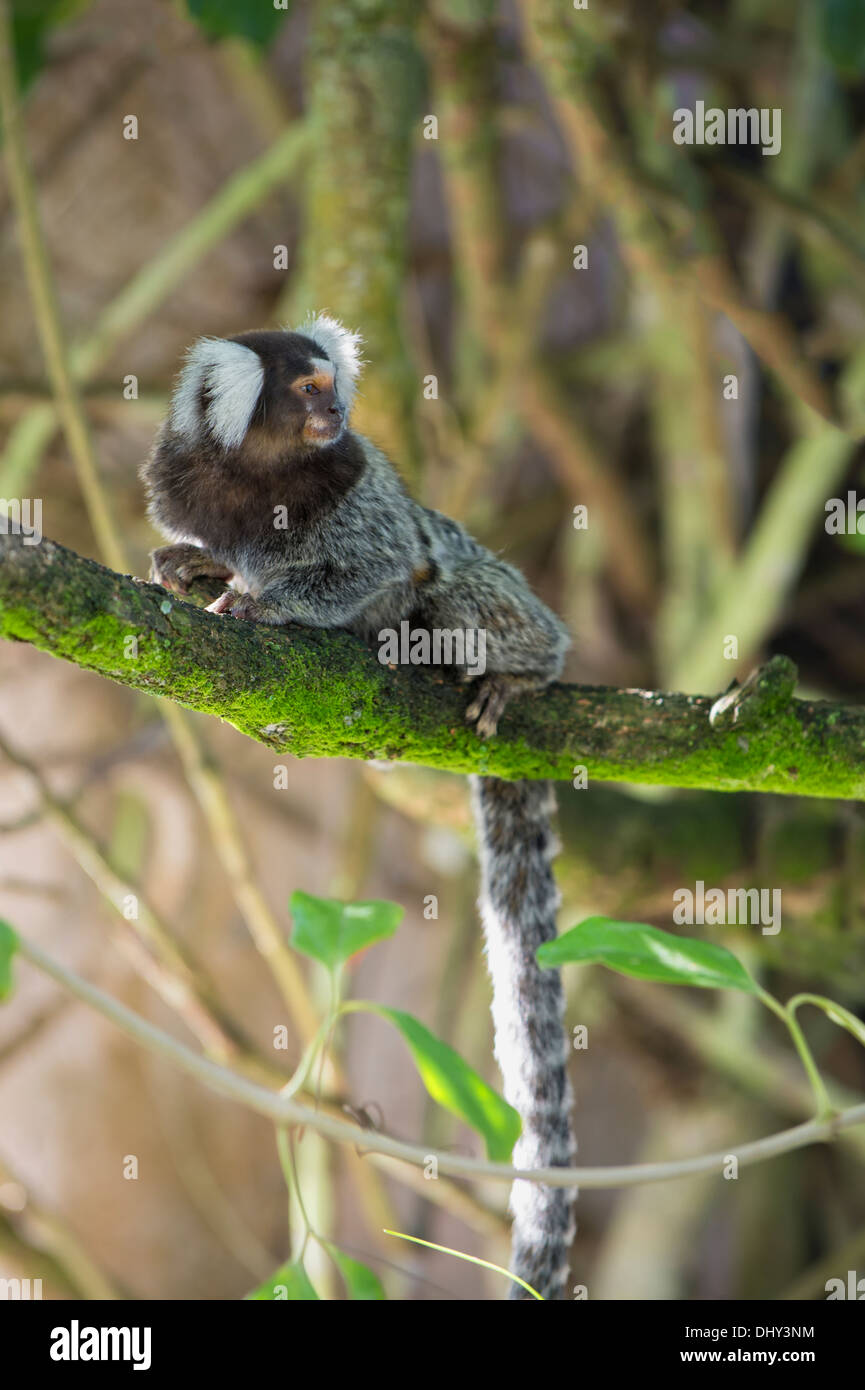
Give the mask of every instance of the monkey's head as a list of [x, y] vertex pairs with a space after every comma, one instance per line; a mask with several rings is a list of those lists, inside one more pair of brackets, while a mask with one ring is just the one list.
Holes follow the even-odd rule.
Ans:
[[338, 440], [343, 433], [361, 366], [360, 337], [326, 314], [313, 315], [295, 330], [245, 332], [229, 339], [202, 338], [189, 351], [172, 399], [169, 421], [173, 430], [195, 442], [205, 437], [227, 451], [241, 449], [248, 460], [265, 463], [296, 453], [313, 453]]

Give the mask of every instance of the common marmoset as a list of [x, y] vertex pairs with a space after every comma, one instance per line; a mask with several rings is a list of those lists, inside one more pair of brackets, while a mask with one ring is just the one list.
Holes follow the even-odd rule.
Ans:
[[[412, 500], [385, 454], [346, 425], [361, 366], [360, 339], [328, 315], [316, 315], [296, 331], [247, 332], [229, 339], [200, 339], [190, 350], [174, 391], [169, 412], [143, 470], [151, 519], [174, 543], [153, 552], [151, 578], [182, 594], [195, 576], [217, 577], [231, 585], [209, 611], [258, 622], [347, 629], [369, 642], [408, 619], [414, 628], [485, 632], [487, 669], [475, 679], [466, 713], [481, 737], [491, 737], [510, 697], [543, 687], [560, 673], [569, 639], [563, 623], [534, 595], [519, 572], [480, 545], [457, 522]], [[550, 863], [555, 847], [550, 823], [554, 800], [549, 782], [471, 778], [481, 854], [482, 910], [493, 993], [495, 1048], [507, 1098], [520, 1113], [524, 1125], [512, 1158], [519, 1167], [568, 1166], [574, 1155], [560, 977], [537, 966], [535, 948], [554, 936], [558, 898]], [[517, 1181], [512, 1191], [513, 1271], [549, 1299], [564, 1296], [573, 1228], [573, 1192]], [[511, 1297], [529, 1297], [516, 1284]]]

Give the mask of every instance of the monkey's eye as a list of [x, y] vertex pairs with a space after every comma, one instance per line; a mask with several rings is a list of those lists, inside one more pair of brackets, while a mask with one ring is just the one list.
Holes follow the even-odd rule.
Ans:
[[319, 391], [315, 383], [308, 382], [303, 384], [300, 389], [307, 394], [319, 394]]

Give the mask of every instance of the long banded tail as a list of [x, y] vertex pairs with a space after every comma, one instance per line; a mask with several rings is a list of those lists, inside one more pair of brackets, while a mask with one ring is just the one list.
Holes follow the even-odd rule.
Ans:
[[[505, 1098], [519, 1111], [524, 1127], [513, 1152], [514, 1165], [526, 1168], [569, 1165], [577, 1152], [571, 1122], [572, 1096], [566, 1070], [568, 1047], [564, 1026], [564, 996], [559, 972], [539, 968], [534, 953], [539, 944], [556, 936], [556, 913], [559, 897], [550, 864], [557, 847], [551, 824], [555, 803], [551, 784], [543, 781], [508, 782], [488, 777], [471, 777], [472, 791], [481, 855], [481, 908], [493, 995], [495, 1054], [503, 1077]], [[511, 1270], [548, 1299], [564, 1298], [568, 1277], [568, 1255], [574, 1234], [574, 1190], [516, 1181], [509, 1201], [513, 1218]], [[513, 1283], [510, 1296], [519, 1300], [530, 1296]]]

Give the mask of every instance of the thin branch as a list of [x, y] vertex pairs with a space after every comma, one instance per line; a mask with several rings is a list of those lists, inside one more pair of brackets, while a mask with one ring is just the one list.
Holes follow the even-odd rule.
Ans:
[[[307, 1126], [334, 1142], [356, 1145], [369, 1152], [384, 1154], [422, 1168], [432, 1157], [428, 1147], [408, 1144], [384, 1134], [353, 1125], [254, 1084], [197, 1055], [44, 953], [33, 942], [19, 940], [19, 952], [26, 960], [112, 1022], [137, 1043], [184, 1070], [212, 1090], [265, 1116], [279, 1126]], [[699, 1173], [722, 1173], [733, 1155], [739, 1166], [746, 1166], [817, 1143], [835, 1139], [841, 1131], [865, 1122], [865, 1104], [858, 1105], [823, 1121], [814, 1120], [752, 1142], [728, 1147], [722, 1152], [662, 1163], [585, 1168], [541, 1168], [529, 1170], [448, 1153], [435, 1154], [439, 1171], [452, 1176], [506, 1182], [521, 1179], [558, 1187], [613, 1188], [670, 1180]]]
[[160, 708], [182, 762], [185, 776], [204, 815], [217, 855], [230, 884], [232, 894], [256, 948], [269, 968], [288, 1007], [293, 1025], [304, 1045], [315, 1035], [318, 1025], [317, 1015], [303, 975], [286, 944], [277, 919], [255, 877], [254, 867], [221, 771], [208, 753], [197, 731], [174, 703], [165, 702]]
[[[674, 1039], [677, 1046], [734, 1087], [738, 1094], [756, 1098], [761, 1104], [780, 1116], [798, 1119], [813, 1113], [813, 1096], [806, 1078], [793, 1063], [789, 1053], [763, 1043], [759, 1048], [743, 1049], [741, 1035], [721, 1014], [687, 1002], [672, 990], [661, 993], [645, 990], [636, 980], [616, 976], [613, 1000], [626, 1017], [641, 1016], [656, 1029]], [[865, 1130], [850, 1130], [840, 1137], [841, 1144], [860, 1164], [865, 1163]], [[838, 1105], [847, 1109], [863, 1103], [863, 1095], [833, 1079], [833, 1095]]]
[[674, 204], [682, 233], [687, 232], [698, 251], [690, 256], [677, 255], [672, 237], [650, 207], [640, 175], [616, 129], [599, 71], [609, 54], [602, 6], [593, 17], [590, 12], [578, 16], [550, 0], [521, 0], [528, 49], [551, 92], [561, 129], [581, 174], [597, 187], [615, 218], [624, 259], [633, 275], [645, 274], [662, 292], [684, 274], [693, 280], [706, 304], [725, 313], [787, 390], [829, 422], [847, 428], [831, 392], [803, 352], [788, 319], [748, 303], [734, 273], [720, 251], [716, 229], [711, 221], [677, 199]]
[[730, 266], [720, 253], [708, 253], [695, 257], [687, 266], [705, 302], [726, 315], [761, 359], [791, 393], [831, 424], [852, 429], [839, 413], [829, 390], [801, 349], [795, 332], [788, 318], [779, 312], [767, 310], [748, 302]]
[[221, 718], [271, 749], [301, 756], [389, 759], [502, 777], [572, 779], [574, 766], [585, 765], [592, 780], [865, 799], [865, 710], [819, 701], [794, 701], [795, 668], [784, 658], [775, 658], [712, 723], [711, 697], [558, 685], [541, 695], [515, 700], [503, 716], [498, 737], [484, 744], [465, 722], [466, 689], [421, 667], [387, 667], [350, 634], [297, 627], [280, 630], [211, 615], [155, 586], [117, 574], [50, 541], [28, 546], [25, 535], [0, 536], [0, 636], [23, 641], [122, 684]]
[[46, 1255], [56, 1263], [59, 1271], [69, 1282], [73, 1295], [86, 1299], [105, 1301], [122, 1299], [124, 1294], [92, 1258], [73, 1230], [61, 1216], [42, 1205], [30, 1189], [4, 1159], [0, 1156], [0, 1183], [13, 1183], [22, 1188], [26, 1195], [26, 1202], [19, 1217], [13, 1219], [13, 1226], [21, 1228], [21, 1241], [40, 1256], [40, 1273]]
[[[73, 379], [79, 384], [89, 383], [110, 360], [115, 350], [143, 324], [197, 265], [269, 196], [281, 187], [296, 167], [308, 142], [308, 131], [299, 122], [285, 131], [268, 149], [226, 181], [196, 215], [160, 248], [159, 252], [133, 276], [99, 314], [87, 335], [70, 343], [69, 360]], [[20, 495], [58, 423], [53, 403], [39, 403], [27, 411], [16, 424], [0, 457], [0, 490], [5, 498]], [[135, 405], [136, 415], [143, 408], [141, 398]]]
[[[193, 264], [294, 168], [309, 136], [306, 127], [299, 124], [286, 131], [263, 156], [232, 179], [190, 225], [121, 292], [102, 317], [94, 335], [67, 356], [49, 259], [42, 235], [21, 125], [8, 0], [0, 0], [0, 96], [12, 191], [27, 260], [30, 288], [59, 414], [78, 473], [93, 529], [104, 557], [118, 569], [125, 569], [123, 549], [93, 452], [78, 384], [94, 374], [116, 344], [143, 318]], [[253, 863], [220, 770], [177, 705], [165, 703], [162, 712], [224, 868], [237, 906], [291, 1013], [293, 1025], [304, 1044], [316, 1033], [317, 1019], [303, 973], [287, 945], [275, 915], [256, 880]], [[52, 432], [54, 413], [40, 406], [20, 422], [14, 438], [30, 468]], [[383, 1200], [377, 1175], [365, 1164], [355, 1168], [361, 1202], [368, 1213], [381, 1214]], [[408, 126], [394, 106], [393, 90], [382, 108], [397, 137], [400, 132], [408, 150]], [[344, 54], [349, 75], [358, 75], [357, 58], [350, 41]], [[371, 193], [370, 210], [381, 210], [381, 190]], [[375, 262], [368, 244], [360, 244], [360, 259]], [[342, 1084], [339, 1069], [331, 1063], [327, 1071], [336, 1084]], [[407, 69], [406, 94], [412, 100], [410, 64], [401, 64]], [[354, 283], [357, 260], [349, 260], [350, 283]], [[324, 171], [325, 199], [334, 196]], [[327, 96], [327, 78], [316, 87]], [[389, 255], [388, 231], [381, 252]], [[387, 86], [388, 63], [380, 65]], [[397, 163], [395, 177], [403, 178]]]
[[[855, 446], [851, 438], [840, 430], [820, 423], [794, 442], [783, 457], [729, 581], [720, 588], [713, 607], [688, 651], [682, 653], [669, 675], [675, 683], [692, 690], [722, 677], [725, 644], [730, 634], [736, 637], [741, 658], [749, 661], [765, 640], [804, 566], [812, 537], [825, 517], [825, 500], [840, 488]], [[852, 364], [858, 371], [865, 354], [857, 353]]]
[[722, 189], [729, 189], [780, 215], [793, 230], [819, 248], [825, 247], [857, 282], [861, 290], [865, 290], [865, 243], [856, 227], [827, 207], [818, 189], [811, 199], [798, 192], [770, 181], [759, 179], [741, 169], [711, 166], [708, 171], [711, 179], [719, 184]]
[[[0, 0], [0, 102], [12, 191], [28, 273], [29, 286], [58, 411], [74, 461], [94, 534], [104, 557], [119, 571], [126, 567], [123, 543], [112, 520], [108, 497], [102, 483], [77, 384], [67, 355], [51, 265], [45, 247], [21, 126], [8, 0]], [[304, 1043], [316, 1032], [316, 1017], [302, 973], [283, 939], [275, 917], [254, 878], [250, 857], [219, 770], [207, 755], [191, 725], [178, 708], [169, 704], [161, 709], [183, 764], [187, 780], [198, 800], [228, 876], [234, 897], [257, 947], [270, 968]]]
[[[166, 1004], [180, 1015], [207, 1052], [222, 1062], [236, 1061], [245, 1047], [234, 1024], [223, 1016], [212, 989], [170, 927], [148, 901], [138, 885], [130, 883], [115, 868], [100, 845], [72, 809], [55, 796], [37, 768], [0, 734], [0, 755], [27, 774], [36, 789], [45, 817], [53, 824], [78, 863], [126, 926], [115, 928], [111, 935], [139, 974], [155, 989]], [[136, 902], [136, 916], [127, 918], [123, 906], [132, 897]], [[269, 1075], [274, 1079], [275, 1069]]]
[[566, 414], [561, 400], [542, 371], [528, 368], [522, 375], [518, 384], [520, 410], [531, 432], [548, 454], [558, 475], [566, 486], [573, 501], [588, 504], [590, 513], [596, 509], [603, 535], [610, 583], [631, 610], [641, 613], [650, 612], [656, 597], [653, 555], [645, 537], [645, 531], [627, 487], [578, 421], [574, 413]]
[[54, 280], [41, 228], [35, 190], [24, 143], [13, 48], [11, 12], [7, 0], [0, 0], [0, 106], [6, 162], [29, 289], [49, 379], [100, 550], [110, 564], [122, 568], [123, 558], [116, 525], [98, 477], [86, 416], [69, 371]]

